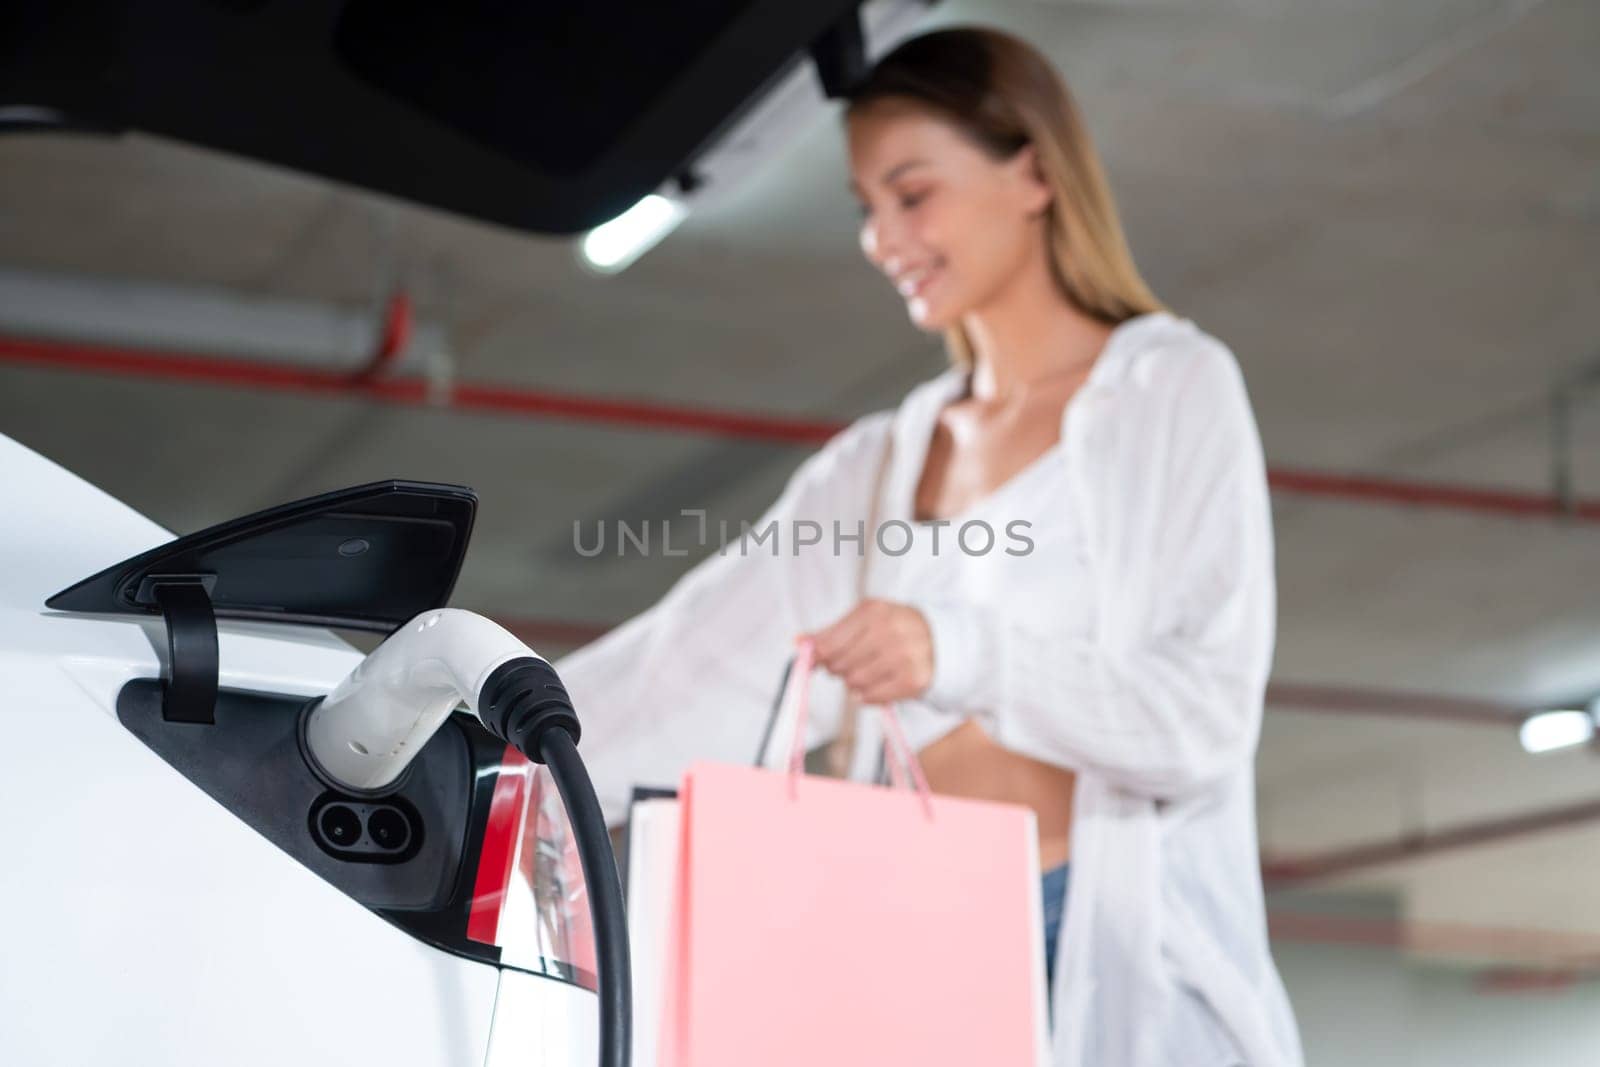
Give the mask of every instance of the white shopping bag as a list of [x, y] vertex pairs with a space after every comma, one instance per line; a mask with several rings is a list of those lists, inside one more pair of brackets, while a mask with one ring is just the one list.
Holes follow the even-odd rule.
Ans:
[[626, 894], [633, 983], [633, 1067], [656, 1067], [670, 916], [677, 868], [680, 829], [679, 802], [674, 797], [648, 796], [637, 800], [631, 807], [627, 847], [627, 879]]

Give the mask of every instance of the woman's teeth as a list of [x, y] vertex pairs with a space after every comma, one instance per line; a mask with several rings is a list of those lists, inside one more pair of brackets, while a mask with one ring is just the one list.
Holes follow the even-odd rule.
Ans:
[[927, 268], [902, 276], [898, 282], [897, 288], [901, 296], [906, 299], [914, 298], [927, 286], [936, 273], [936, 268]]

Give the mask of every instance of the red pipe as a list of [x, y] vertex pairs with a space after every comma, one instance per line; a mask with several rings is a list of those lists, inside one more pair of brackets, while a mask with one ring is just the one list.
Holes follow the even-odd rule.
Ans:
[[[760, 415], [643, 401], [623, 401], [497, 384], [456, 384], [435, 396], [423, 380], [378, 380], [372, 375], [357, 376], [293, 369], [250, 361], [52, 341], [0, 337], [0, 361], [167, 380], [316, 393], [338, 393], [396, 404], [431, 403], [462, 412], [548, 416], [637, 428], [689, 432], [796, 445], [822, 444], [846, 425], [844, 421]], [[1277, 493], [1453, 510], [1514, 517], [1562, 517], [1600, 523], [1600, 499], [1566, 502], [1552, 495], [1276, 468], [1268, 471], [1268, 482]]]
[[1594, 978], [1597, 974], [1596, 968], [1590, 967], [1586, 971], [1576, 968], [1536, 969], [1520, 967], [1495, 967], [1480, 973], [1474, 986], [1479, 993], [1494, 994], [1563, 993], [1581, 980]]
[[1267, 687], [1266, 702], [1271, 707], [1319, 713], [1348, 714], [1500, 727], [1509, 730], [1518, 728], [1529, 713], [1529, 709], [1482, 701], [1432, 694], [1274, 681]]
[[594, 624], [556, 620], [521, 619], [500, 617], [495, 620], [525, 643], [536, 648], [542, 645], [552, 645], [562, 648], [577, 648], [599, 638], [613, 628], [610, 624]]
[[354, 383], [379, 378], [398, 360], [410, 343], [414, 330], [414, 310], [410, 296], [402, 289], [393, 294], [386, 306], [378, 343], [368, 364], [353, 376]]
[[1344, 875], [1405, 860], [1492, 843], [1499, 843], [1533, 834], [1585, 824], [1600, 818], [1600, 798], [1571, 805], [1472, 823], [1437, 831], [1424, 831], [1394, 839], [1296, 857], [1263, 859], [1263, 879], [1270, 888], [1280, 888], [1337, 875]]
[[0, 338], [0, 363], [24, 364], [153, 379], [313, 394], [337, 394], [397, 404], [431, 404], [466, 413], [516, 414], [558, 417], [637, 428], [686, 431], [791, 444], [816, 444], [825, 441], [844, 426], [841, 422], [764, 416], [646, 402], [618, 401], [546, 390], [484, 384], [453, 384], [436, 397], [425, 379], [352, 378], [351, 374], [299, 369], [252, 361], [214, 358], [186, 353], [134, 350], [47, 341]]
[[1490, 985], [1514, 976], [1527, 980], [1534, 976], [1593, 977], [1600, 964], [1600, 937], [1576, 932], [1406, 921], [1393, 919], [1318, 914], [1273, 908], [1268, 913], [1268, 933], [1276, 941], [1339, 945], [1359, 945], [1395, 949], [1409, 949], [1422, 953], [1481, 959], [1511, 960], [1533, 966], [1511, 970], [1500, 968], [1484, 973]]
[[[547, 416], [636, 428], [688, 432], [797, 445], [819, 445], [845, 426], [843, 421], [752, 414], [643, 401], [619, 401], [545, 390], [490, 384], [457, 384], [434, 396], [425, 381], [378, 379], [295, 369], [249, 361], [51, 341], [0, 337], [0, 363], [26, 364], [147, 378], [312, 393], [336, 393], [396, 404], [431, 403], [462, 412]], [[1600, 523], [1600, 499], [1566, 502], [1553, 495], [1274, 468], [1268, 472], [1269, 484], [1279, 493], [1334, 499], [1455, 510], [1511, 517], [1561, 517]]]
[[1277, 492], [1413, 506], [1465, 511], [1516, 517], [1569, 517], [1587, 521], [1600, 521], [1600, 500], [1574, 500], [1570, 507], [1557, 496], [1516, 491], [1484, 489], [1445, 484], [1416, 482], [1280, 468], [1272, 468], [1268, 474], [1269, 485]]

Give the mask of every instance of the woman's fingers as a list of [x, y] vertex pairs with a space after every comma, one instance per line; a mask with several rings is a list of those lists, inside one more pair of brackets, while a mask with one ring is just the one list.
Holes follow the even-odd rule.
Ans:
[[842, 648], [838, 654], [823, 661], [823, 665], [831, 672], [842, 677], [848, 676], [868, 663], [882, 656], [889, 651], [889, 643], [882, 633], [864, 629], [862, 635], [857, 641]]
[[875, 647], [859, 651], [854, 655], [851, 663], [833, 671], [845, 684], [848, 688], [856, 689], [875, 680], [894, 668], [894, 649], [882, 647]]
[[838, 656], [858, 642], [865, 627], [865, 621], [862, 610], [863, 603], [829, 626], [811, 635], [818, 662], [832, 670]]
[[848, 668], [837, 672], [850, 692], [859, 700], [868, 703], [880, 703], [912, 698], [924, 687], [916, 682], [915, 660], [909, 649], [886, 640], [871, 648], [868, 653]]
[[931, 648], [926, 621], [914, 607], [868, 598], [830, 626], [812, 635], [818, 664], [840, 678], [857, 698], [873, 704], [919, 696], [928, 683]]
[[877, 659], [866, 665], [845, 683], [860, 702], [871, 704], [891, 702], [909, 698], [915, 694], [908, 691], [906, 681], [908, 673], [906, 664], [886, 658]]

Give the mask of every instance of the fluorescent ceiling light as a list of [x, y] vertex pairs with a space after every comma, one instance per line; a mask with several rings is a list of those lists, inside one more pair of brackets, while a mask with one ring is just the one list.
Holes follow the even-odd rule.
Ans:
[[687, 211], [679, 202], [660, 195], [652, 194], [645, 197], [622, 214], [590, 231], [582, 240], [580, 249], [583, 259], [592, 269], [605, 273], [616, 273], [630, 265], [680, 223]]
[[1520, 727], [1520, 741], [1525, 750], [1530, 753], [1540, 753], [1587, 743], [1595, 735], [1595, 719], [1588, 711], [1563, 709], [1540, 712], [1528, 718]]

